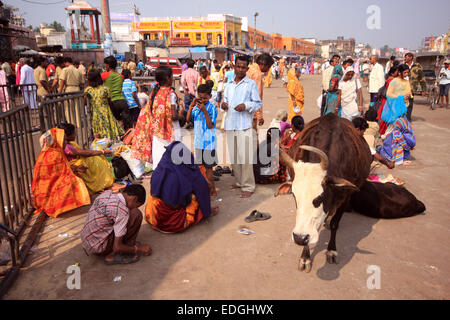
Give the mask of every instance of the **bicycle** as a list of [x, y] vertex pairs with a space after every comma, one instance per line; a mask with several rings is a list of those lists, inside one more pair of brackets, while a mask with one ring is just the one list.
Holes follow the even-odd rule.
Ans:
[[434, 106], [439, 103], [439, 85], [437, 80], [432, 84], [434, 85], [429, 86], [428, 90], [427, 91], [427, 102], [430, 106], [430, 110], [434, 110]]

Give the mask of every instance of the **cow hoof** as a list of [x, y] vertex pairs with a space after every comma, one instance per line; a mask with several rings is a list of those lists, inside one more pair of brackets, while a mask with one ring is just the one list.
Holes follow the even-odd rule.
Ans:
[[299, 262], [298, 269], [301, 271], [306, 271], [304, 272], [309, 273], [311, 271], [312, 265], [312, 261], [309, 259], [300, 259]]
[[330, 264], [337, 264], [339, 263], [339, 259], [338, 254], [336, 251], [330, 250], [331, 251], [327, 251], [326, 255], [327, 259], [327, 262]]

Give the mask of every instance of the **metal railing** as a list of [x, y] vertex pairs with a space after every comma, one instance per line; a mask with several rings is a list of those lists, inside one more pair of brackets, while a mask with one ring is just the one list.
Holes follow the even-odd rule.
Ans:
[[36, 158], [34, 150], [29, 105], [21, 105], [0, 115], [0, 190], [0, 241], [8, 240], [10, 247], [10, 254], [11, 258], [9, 267], [3, 280], [0, 284], [0, 298], [5, 293], [16, 277], [47, 215], [42, 214], [38, 217], [25, 241], [21, 244], [21, 239], [25, 229], [28, 225], [30, 218], [34, 211], [31, 190], [33, 175], [33, 168]]
[[59, 123], [64, 122], [70, 123], [76, 126], [77, 132], [77, 143], [84, 148], [89, 148], [89, 143], [93, 140], [93, 136], [91, 128], [91, 110], [89, 100], [84, 92], [80, 91], [78, 92], [54, 94], [44, 96], [44, 100], [39, 105], [40, 128], [42, 133], [52, 128], [56, 127]]
[[29, 224], [33, 211], [32, 191], [33, 167], [37, 158], [34, 151], [33, 138], [37, 131], [44, 132], [55, 127], [62, 122], [72, 123], [76, 126], [77, 134], [77, 143], [84, 148], [89, 148], [89, 144], [93, 137], [91, 126], [91, 108], [85, 93], [79, 92], [46, 95], [37, 106], [37, 123], [32, 123], [33, 111], [28, 104], [15, 107], [8, 111], [0, 114], [0, 134], [1, 138], [0, 151], [0, 241], [8, 241], [10, 249], [10, 259], [6, 273], [0, 284], [0, 298], [4, 295], [16, 278], [47, 216], [45, 212], [41, 213], [34, 222], [30, 232], [27, 232], [27, 238], [22, 242], [24, 231]]

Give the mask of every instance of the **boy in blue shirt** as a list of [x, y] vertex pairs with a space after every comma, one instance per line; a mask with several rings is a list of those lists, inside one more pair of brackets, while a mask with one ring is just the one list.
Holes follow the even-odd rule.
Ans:
[[205, 166], [207, 179], [210, 189], [210, 196], [216, 196], [217, 194], [215, 187], [212, 168], [218, 164], [218, 160], [216, 152], [217, 144], [216, 128], [217, 110], [216, 106], [210, 102], [212, 88], [211, 84], [202, 84], [198, 86], [198, 98], [194, 98], [189, 108], [186, 121], [188, 122], [192, 119], [194, 123], [194, 140], [196, 164]]
[[139, 116], [140, 110], [141, 108], [138, 96], [137, 95], [137, 89], [136, 84], [131, 78], [131, 71], [127, 69], [122, 71], [122, 75], [124, 79], [122, 86], [122, 92], [126, 99], [129, 109], [130, 115], [130, 119], [132, 122], [133, 126], [135, 125]]

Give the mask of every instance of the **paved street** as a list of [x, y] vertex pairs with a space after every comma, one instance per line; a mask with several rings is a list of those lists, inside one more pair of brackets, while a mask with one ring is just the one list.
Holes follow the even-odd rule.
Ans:
[[[258, 185], [255, 195], [249, 199], [239, 199], [239, 191], [228, 191], [234, 179], [227, 174], [217, 183], [218, 195], [212, 202], [220, 207], [220, 214], [180, 234], [160, 234], [144, 222], [138, 240], [151, 243], [153, 254], [132, 265], [106, 266], [100, 258], [86, 255], [81, 246], [79, 235], [84, 221], [87, 207], [64, 215], [56, 219], [48, 218], [42, 235], [35, 244], [24, 269], [4, 299], [450, 299], [450, 240], [449, 236], [450, 218], [449, 212], [450, 198], [450, 158], [448, 154], [450, 135], [450, 110], [429, 110], [420, 97], [415, 100], [413, 115], [413, 128], [417, 141], [412, 164], [391, 170], [380, 168], [380, 172], [388, 172], [406, 181], [405, 186], [426, 204], [426, 214], [399, 220], [378, 220], [351, 213], [344, 214], [337, 236], [337, 247], [340, 257], [340, 265], [328, 265], [325, 258], [326, 245], [330, 234], [329, 230], [322, 230], [318, 244], [312, 251], [313, 269], [308, 275], [297, 270], [301, 248], [293, 243], [291, 236], [295, 221], [295, 204], [292, 196], [272, 197], [278, 185]], [[278, 109], [287, 108], [287, 94], [280, 81], [274, 81], [273, 87], [264, 90], [264, 115], [267, 127]], [[305, 89], [305, 122], [318, 117], [316, 100], [320, 92], [320, 76], [302, 76], [301, 80]], [[68, 290], [66, 284], [66, 267], [79, 262], [81, 269], [81, 290]], [[371, 265], [377, 265], [381, 271], [381, 289], [368, 290], [366, 283], [370, 275], [366, 269]], [[254, 209], [270, 213], [272, 219], [248, 224], [243, 219]], [[236, 231], [245, 225], [256, 233], [251, 235], [242, 235]], [[112, 281], [117, 275], [122, 277], [120, 282]], [[147, 188], [150, 180], [144, 180]]]

